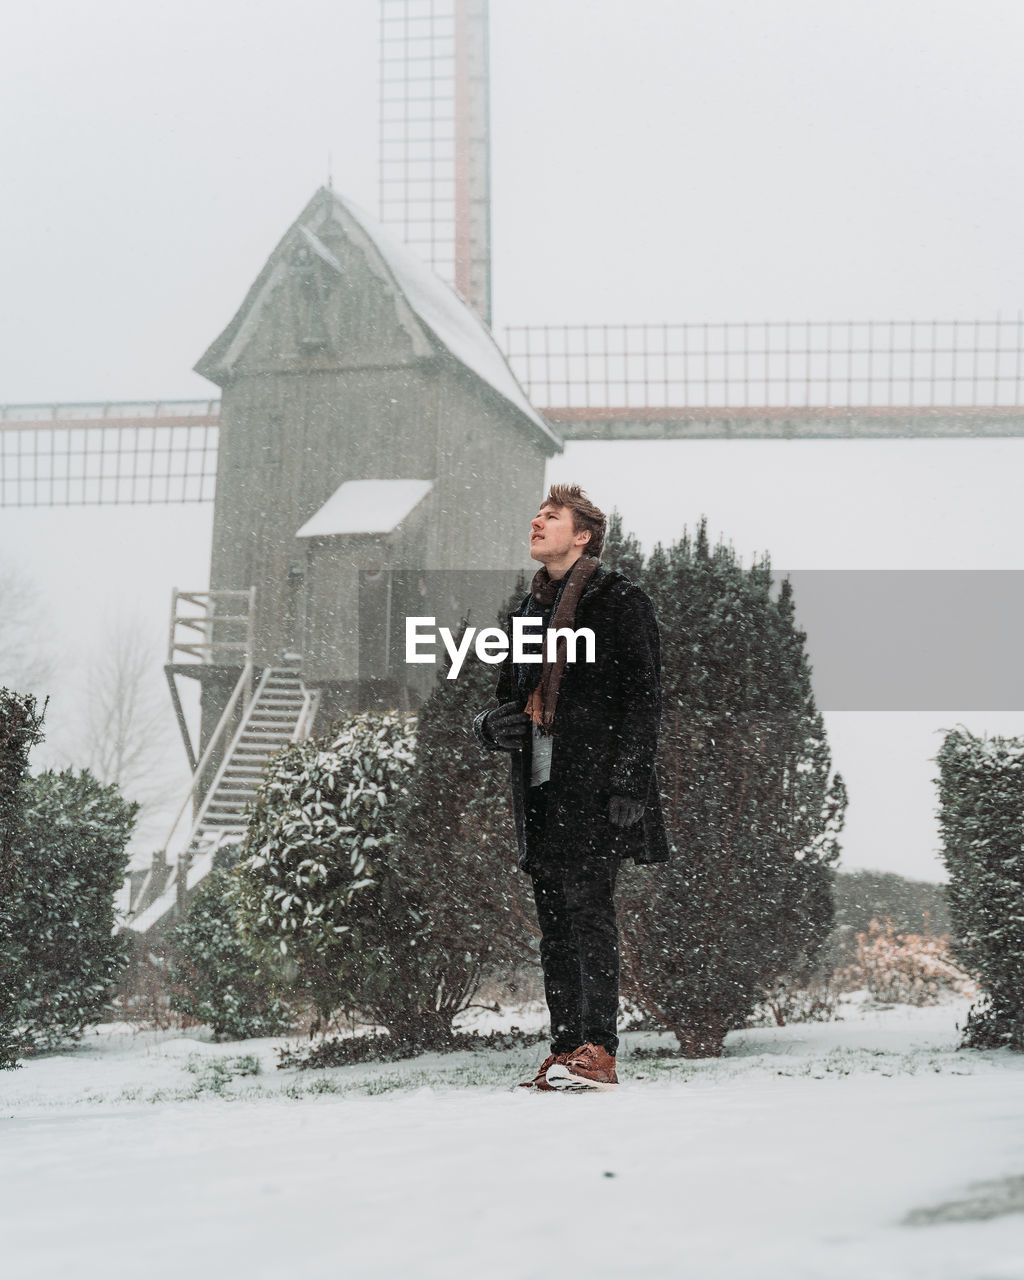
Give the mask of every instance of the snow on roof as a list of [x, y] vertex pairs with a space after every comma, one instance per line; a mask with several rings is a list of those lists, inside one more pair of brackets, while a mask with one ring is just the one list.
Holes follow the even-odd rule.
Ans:
[[550, 442], [561, 448], [563, 442], [544, 421], [530, 402], [486, 325], [466, 301], [425, 263], [381, 225], [373, 216], [349, 200], [332, 191], [333, 199], [359, 224], [373, 242], [417, 317], [430, 329], [439, 342], [460, 362], [526, 415]]
[[414, 347], [419, 355], [430, 355], [435, 348], [446, 352], [517, 410], [551, 452], [560, 451], [564, 443], [531, 403], [487, 326], [462, 296], [437, 276], [428, 266], [361, 207], [322, 186], [289, 229], [253, 283], [234, 317], [194, 366], [198, 372], [223, 386], [261, 311], [287, 270], [292, 249], [298, 240], [334, 271], [343, 273], [341, 263], [319, 234], [332, 217], [372, 260], [375, 271], [389, 279], [415, 331]]
[[410, 479], [370, 479], [344, 482], [318, 511], [298, 530], [296, 536], [302, 538], [350, 534], [390, 533], [432, 489], [434, 481]]

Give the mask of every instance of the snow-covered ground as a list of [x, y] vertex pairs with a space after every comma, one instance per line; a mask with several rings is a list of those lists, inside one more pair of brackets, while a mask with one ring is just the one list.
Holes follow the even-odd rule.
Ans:
[[[966, 1006], [874, 1011], [847, 1004], [843, 1021], [736, 1032], [721, 1060], [694, 1062], [642, 1054], [671, 1044], [669, 1037], [627, 1032], [619, 1053], [620, 1091], [593, 1095], [537, 1094], [514, 1086], [533, 1071], [545, 1049], [426, 1056], [406, 1061], [311, 1072], [277, 1071], [273, 1039], [216, 1046], [201, 1034], [103, 1029], [69, 1053], [38, 1059], [0, 1077], [0, 1270], [6, 1280], [108, 1277], [241, 1278], [456, 1277], [533, 1279], [576, 1276], [761, 1280], [1020, 1280], [1024, 1275], [1024, 1057], [1007, 1053], [958, 1053], [956, 1025]], [[507, 1020], [539, 1026], [537, 1010]]]

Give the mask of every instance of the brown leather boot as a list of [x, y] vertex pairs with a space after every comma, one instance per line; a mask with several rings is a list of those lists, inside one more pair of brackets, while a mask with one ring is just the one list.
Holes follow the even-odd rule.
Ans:
[[532, 1087], [542, 1091], [554, 1091], [554, 1087], [546, 1080], [546, 1073], [550, 1066], [563, 1063], [569, 1054], [564, 1052], [559, 1054], [550, 1054], [540, 1066], [534, 1078], [527, 1081], [520, 1082], [519, 1087]]
[[602, 1046], [588, 1042], [570, 1053], [562, 1056], [562, 1062], [553, 1062], [547, 1071], [546, 1077], [549, 1088], [581, 1090], [585, 1089], [602, 1090], [619, 1086], [616, 1071], [616, 1059]]

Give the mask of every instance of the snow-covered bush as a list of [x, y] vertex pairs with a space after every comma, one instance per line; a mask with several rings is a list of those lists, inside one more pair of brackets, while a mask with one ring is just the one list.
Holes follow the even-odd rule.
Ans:
[[388, 1029], [393, 1047], [439, 1047], [452, 1043], [454, 1018], [472, 1004], [484, 977], [497, 978], [528, 958], [531, 927], [523, 888], [511, 867], [514, 836], [507, 794], [507, 757], [483, 751], [472, 732], [473, 715], [493, 694], [495, 668], [470, 657], [458, 681], [448, 681], [442, 671], [418, 718], [374, 711], [351, 717], [334, 736], [289, 747], [272, 762], [258, 796], [238, 873], [244, 930], [277, 972], [292, 971], [317, 1008], [320, 1025], [339, 1012]]
[[336, 733], [291, 745], [272, 759], [257, 794], [237, 871], [242, 934], [265, 962], [291, 978], [310, 996], [323, 1022], [338, 1008], [358, 1006], [368, 989], [387, 984], [381, 947], [380, 877], [394, 842], [394, 812], [410, 775], [415, 751], [415, 718], [392, 712], [365, 712], [348, 719]]
[[953, 955], [982, 988], [983, 1000], [971, 1010], [965, 1030], [965, 1045], [980, 1048], [1007, 1046], [1024, 1052], [1024, 739], [978, 737], [961, 728], [948, 732], [937, 755], [943, 861], [949, 874], [948, 899], [954, 930]]
[[170, 934], [170, 1009], [212, 1027], [216, 1038], [231, 1040], [285, 1034], [293, 1028], [292, 1009], [274, 993], [272, 976], [266, 972], [239, 932], [238, 879], [229, 872], [232, 859], [208, 874], [189, 906], [186, 917]]
[[936, 1004], [952, 997], [975, 994], [975, 988], [967, 974], [955, 964], [950, 954], [950, 939], [946, 936], [897, 933], [892, 921], [872, 920], [867, 932], [857, 933], [856, 961], [835, 971], [835, 985], [842, 991], [866, 990], [876, 1001], [920, 1006]]
[[24, 812], [18, 847], [24, 876], [4, 910], [20, 944], [23, 973], [15, 1009], [26, 1049], [52, 1048], [99, 1020], [108, 1008], [113, 986], [127, 961], [127, 940], [115, 933], [115, 897], [123, 883], [128, 860], [127, 847], [139, 806], [124, 800], [115, 787], [101, 784], [88, 770], [47, 771], [23, 782]]
[[473, 717], [494, 698], [497, 668], [470, 653], [457, 680], [448, 680], [443, 667], [418, 719], [416, 763], [398, 817], [398, 838], [391, 867], [416, 943], [404, 956], [410, 971], [410, 1013], [436, 1042], [450, 1039], [452, 1020], [478, 998], [482, 982], [501, 985], [511, 980], [518, 966], [537, 958], [529, 943], [538, 930], [528, 880], [517, 871], [517, 848], [509, 794], [509, 756], [481, 748], [472, 730]]
[[637, 579], [652, 598], [661, 629], [663, 709], [658, 768], [665, 824], [675, 850], [668, 865], [626, 870], [619, 893], [624, 995], [675, 1034], [686, 1057], [718, 1055], [727, 1032], [742, 1025], [779, 980], [813, 965], [829, 933], [833, 916], [832, 878], [847, 798], [841, 777], [833, 774], [824, 725], [813, 698], [803, 633], [796, 627], [791, 587], [785, 580], [776, 596], [767, 558], [744, 571], [730, 546], [709, 547], [703, 520], [693, 541], [687, 536], [667, 550], [658, 547]]
[[18, 933], [20, 892], [25, 876], [24, 859], [20, 847], [25, 795], [23, 785], [28, 769], [29, 750], [42, 738], [42, 714], [33, 695], [21, 695], [0, 686], [0, 1069], [15, 1067], [23, 1039], [18, 1029], [18, 1008], [26, 966], [25, 941]]

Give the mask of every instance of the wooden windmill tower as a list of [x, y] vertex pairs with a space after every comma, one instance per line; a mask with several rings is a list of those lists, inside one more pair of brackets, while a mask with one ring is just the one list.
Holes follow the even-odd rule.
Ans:
[[[328, 188], [318, 190], [268, 258], [233, 319], [195, 366], [221, 390], [210, 590], [175, 593], [168, 674], [193, 772], [193, 790], [178, 816], [179, 861], [156, 893], [153, 878], [136, 895], [135, 929], [149, 933], [173, 919], [223, 847], [244, 832], [244, 809], [272, 752], [352, 709], [375, 704], [413, 706], [430, 691], [436, 668], [404, 661], [404, 619], [423, 615], [455, 628], [463, 617], [488, 626], [528, 562], [525, 534], [543, 488], [546, 461], [562, 443], [527, 398], [490, 332], [489, 194], [487, 176], [486, 5], [480, 0], [448, 7], [386, 0], [382, 7], [382, 210], [410, 243], [406, 244], [352, 202]], [[435, 59], [443, 41], [452, 49], [447, 80], [431, 77], [425, 98], [417, 74], [424, 44]], [[178, 692], [183, 679], [200, 682], [201, 732], [193, 744]], [[449, 161], [438, 161], [441, 121], [452, 132]], [[424, 129], [411, 127], [412, 108], [423, 112]]]

